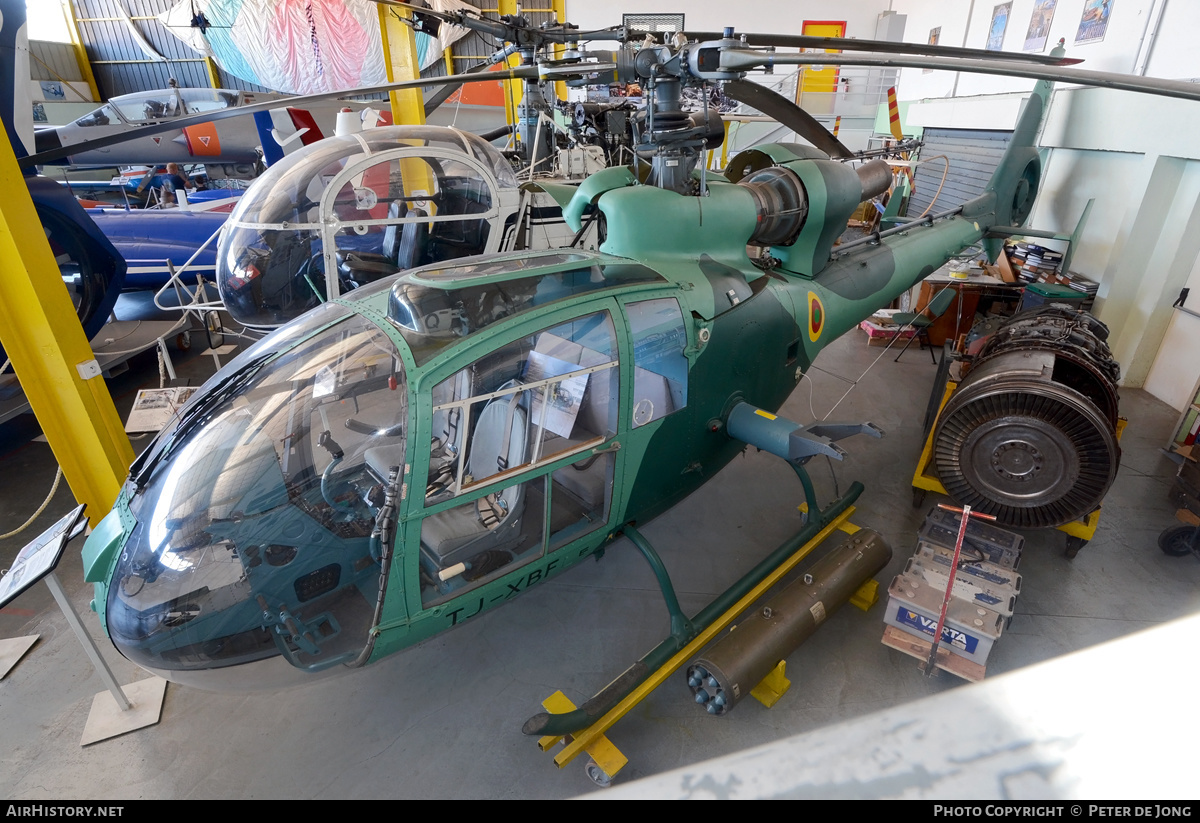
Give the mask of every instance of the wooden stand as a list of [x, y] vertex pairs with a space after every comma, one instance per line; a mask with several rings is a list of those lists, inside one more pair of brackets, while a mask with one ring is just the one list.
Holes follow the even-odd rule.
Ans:
[[[882, 639], [883, 644], [920, 660], [924, 664], [928, 659], [932, 644], [929, 642], [889, 625], [885, 627]], [[949, 652], [944, 646], [939, 646], [937, 653], [936, 667], [971, 682], [978, 682], [984, 679], [986, 672], [986, 667]]]

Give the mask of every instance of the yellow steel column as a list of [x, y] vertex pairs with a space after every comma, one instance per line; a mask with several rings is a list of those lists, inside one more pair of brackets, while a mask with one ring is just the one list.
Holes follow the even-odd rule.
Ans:
[[219, 77], [218, 68], [214, 60], [210, 57], [205, 57], [205, 65], [210, 80], [210, 84], [213, 89], [222, 88]]
[[[561, 25], [566, 21], [566, 12], [565, 10], [566, 0], [552, 0], [551, 5], [555, 15], [557, 23]], [[555, 81], [555, 94], [558, 99], [564, 101], [567, 99], [567, 87], [565, 81]], [[565, 49], [565, 44], [555, 44], [553, 48], [554, 55], [556, 59], [560, 59]]]
[[83, 78], [88, 84], [94, 102], [100, 102], [101, 98], [79, 30], [77, 17], [72, 0], [61, 0], [62, 9], [67, 22], [77, 63]]
[[[419, 62], [414, 33], [411, 26], [402, 22], [398, 17], [411, 18], [411, 11], [380, 5], [379, 10], [380, 29], [383, 40], [387, 78], [390, 83], [419, 79]], [[425, 123], [423, 92], [420, 87], [390, 92], [393, 123], [409, 125], [421, 125]]]
[[[503, 81], [502, 84], [505, 107], [506, 121], [510, 127], [515, 125], [517, 121], [517, 105], [523, 96], [523, 86], [521, 81]], [[502, 16], [519, 14], [519, 10], [517, 0], [498, 0], [497, 14]], [[510, 67], [516, 67], [521, 65], [521, 59], [519, 55], [515, 54], [507, 58], [506, 65]]]
[[134, 454], [103, 379], [98, 375], [85, 380], [77, 366], [94, 363], [94, 357], [81, 327], [8, 141], [0, 141], [0, 185], [7, 196], [0, 199], [0, 338], [29, 401], [77, 501], [86, 503], [90, 522], [96, 523], [111, 510]]

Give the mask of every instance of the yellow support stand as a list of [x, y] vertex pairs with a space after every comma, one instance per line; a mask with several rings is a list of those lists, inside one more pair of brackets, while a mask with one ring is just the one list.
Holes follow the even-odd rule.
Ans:
[[860, 586], [858, 590], [850, 598], [849, 602], [863, 611], [868, 611], [879, 599], [879, 582], [873, 578], [870, 578]]
[[[954, 381], [948, 381], [934, 421], [927, 436], [912, 479], [912, 485], [914, 492], [914, 506], [919, 506], [923, 500], [923, 493], [930, 490], [948, 497], [948, 493], [932, 467], [934, 446], [933, 441], [942, 412], [959, 384]], [[1054, 527], [1059, 531], [1063, 532], [1068, 536], [1067, 555], [1073, 558], [1082, 544], [1092, 539], [1098, 526], [1102, 507], [1098, 507], [1082, 519]], [[1116, 440], [1120, 441], [1128, 421], [1124, 418], [1119, 418], [1116, 427]]]
[[[855, 506], [848, 506], [809, 541], [802, 546], [755, 587], [652, 674], [612, 709], [588, 727], [562, 740], [566, 745], [554, 756], [554, 763], [562, 769], [583, 751], [592, 754], [592, 747], [605, 738], [605, 733], [668, 678], [697, 654], [750, 606], [774, 586], [835, 531], [843, 528], [855, 510]], [[560, 700], [556, 694], [543, 704], [551, 713], [563, 713], [572, 709], [572, 705], [565, 697]], [[545, 751], [556, 743], [558, 739], [545, 737], [539, 740], [540, 748]], [[589, 768], [589, 776], [593, 776], [593, 770]]]
[[790, 688], [791, 682], [785, 675], [786, 669], [786, 660], [781, 660], [771, 672], [756, 686], [751, 691], [751, 696], [755, 698], [767, 708], [772, 708]]
[[112, 508], [134, 453], [79, 321], [9, 142], [0, 145], [0, 189], [7, 195], [0, 199], [0, 338], [41, 427], [77, 501], [87, 504], [88, 520], [94, 525]]
[[[600, 735], [585, 749], [592, 761], [589, 765], [589, 777], [599, 784], [608, 785], [615, 776], [628, 762], [628, 758], [622, 753], [604, 736]], [[570, 712], [578, 708], [561, 691], [557, 691], [541, 703], [548, 712], [559, 714]], [[561, 742], [571, 742], [571, 736], [564, 737], [546, 736], [539, 738], [538, 745], [543, 753]]]

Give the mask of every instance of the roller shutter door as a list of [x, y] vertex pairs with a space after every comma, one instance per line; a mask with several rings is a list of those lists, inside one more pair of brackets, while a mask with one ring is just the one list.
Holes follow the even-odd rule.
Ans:
[[943, 161], [929, 159], [945, 154], [950, 160], [949, 174], [931, 213], [937, 213], [954, 208], [981, 194], [984, 190], [1012, 137], [1012, 131], [969, 130], [926, 128], [923, 137], [924, 143], [920, 157], [927, 161], [917, 167], [915, 175], [915, 190], [908, 209], [908, 216], [914, 217], [923, 213], [937, 192], [944, 168]]

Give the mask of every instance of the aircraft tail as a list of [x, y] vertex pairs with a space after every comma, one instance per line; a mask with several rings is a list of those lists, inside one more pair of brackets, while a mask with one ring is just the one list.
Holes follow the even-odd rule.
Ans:
[[25, 0], [0, 0], [0, 115], [9, 140], [18, 159], [28, 155], [33, 144], [33, 120], [28, 43]]
[[[1036, 146], [1039, 129], [1048, 106], [1053, 83], [1046, 80], [1037, 82], [1018, 119], [1008, 148], [993, 174], [983, 195], [965, 204], [962, 216], [980, 221], [987, 228], [1014, 228], [1022, 226], [1032, 210], [1039, 188], [1042, 172], [1042, 162]], [[993, 260], [1000, 249], [1001, 239], [989, 238], [983, 242]], [[1060, 57], [1066, 55], [1061, 41], [1051, 52], [1051, 56]]]
[[264, 112], [258, 112], [253, 115], [263, 149], [265, 162], [269, 166], [277, 162], [290, 152], [324, 138], [310, 111], [298, 108], [288, 107]]

